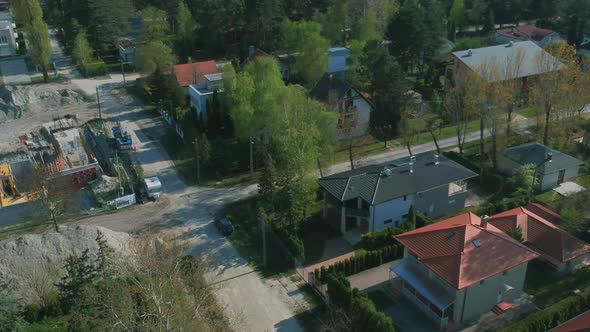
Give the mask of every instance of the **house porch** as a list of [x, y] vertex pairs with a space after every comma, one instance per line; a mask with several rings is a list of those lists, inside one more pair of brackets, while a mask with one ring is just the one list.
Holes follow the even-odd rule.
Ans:
[[448, 324], [453, 322], [453, 311], [455, 295], [443, 289], [429, 277], [405, 260], [402, 260], [391, 266], [389, 279], [392, 286], [395, 290], [403, 295], [415, 305], [425, 314], [430, 318], [439, 329], [444, 329]]

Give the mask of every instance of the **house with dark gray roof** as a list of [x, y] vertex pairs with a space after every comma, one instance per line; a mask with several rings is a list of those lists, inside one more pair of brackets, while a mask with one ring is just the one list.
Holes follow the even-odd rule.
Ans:
[[476, 177], [477, 174], [444, 156], [433, 153], [424, 153], [381, 164], [371, 165], [321, 178], [318, 182], [323, 189], [325, 205], [324, 214], [326, 218], [331, 214], [339, 223], [340, 230], [343, 234], [354, 228], [360, 228], [361, 233], [378, 231], [386, 228], [399, 226], [407, 220], [409, 208], [413, 205], [419, 213], [435, 218], [464, 209], [467, 192], [466, 180]]
[[339, 139], [348, 139], [365, 135], [368, 133], [370, 118], [374, 108], [368, 98], [355, 88], [351, 84], [345, 80], [337, 77], [330, 73], [325, 73], [312, 89], [310, 93], [311, 97], [327, 105], [332, 110], [338, 112], [339, 118], [337, 127], [339, 132]]
[[509, 148], [501, 152], [498, 157], [498, 166], [501, 171], [508, 175], [513, 175], [517, 173], [520, 167], [528, 164], [532, 164], [536, 166], [539, 182], [539, 189], [546, 190], [557, 187], [564, 182], [573, 180], [577, 177], [579, 166], [583, 164], [583, 161], [551, 148], [539, 143], [533, 142]]

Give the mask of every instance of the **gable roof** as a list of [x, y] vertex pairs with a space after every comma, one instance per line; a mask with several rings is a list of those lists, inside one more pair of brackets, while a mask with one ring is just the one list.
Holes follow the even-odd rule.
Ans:
[[580, 240], [568, 233], [562, 230], [557, 226], [539, 215], [527, 207], [519, 207], [495, 215], [490, 218], [490, 223], [506, 232], [514, 228], [518, 225], [523, 229], [523, 233], [524, 241], [543, 254], [563, 263], [590, 252], [590, 245]]
[[218, 73], [217, 64], [213, 59], [208, 61], [198, 62], [184, 64], [174, 65], [174, 73], [176, 77], [178, 84], [182, 87], [187, 87], [193, 84], [205, 83], [206, 80], [205, 75], [208, 75]]
[[489, 224], [482, 226], [482, 219], [470, 212], [399, 235], [394, 237], [418, 257], [421, 263], [456, 289], [463, 289], [497, 274], [537, 258], [539, 255], [510, 237], [494, 226]]
[[415, 162], [410, 166], [411, 158], [407, 157], [380, 164], [371, 165], [332, 175], [320, 179], [319, 184], [334, 197], [343, 202], [347, 200], [359, 197], [371, 204], [378, 204], [409, 194], [419, 193], [457, 181], [476, 177], [477, 174], [444, 156], [438, 156], [438, 164], [435, 163], [435, 153], [424, 153], [415, 156]]
[[516, 39], [524, 40], [531, 40], [540, 41], [547, 36], [551, 34], [555, 33], [555, 31], [541, 28], [537, 27], [533, 24], [524, 25], [510, 28], [499, 29], [495, 32], [501, 35]]
[[[537, 171], [542, 174], [548, 174], [562, 170], [569, 167], [579, 166], [584, 162], [554, 149], [552, 149], [540, 143], [532, 142], [505, 149], [502, 153], [503, 156], [521, 165], [532, 164], [539, 165]], [[552, 158], [551, 162], [543, 162], [547, 157], [547, 153], [552, 153]]]
[[250, 53], [242, 62], [240, 65], [242, 69], [248, 64], [252, 62], [261, 57], [271, 57], [271, 55], [262, 50], [258, 48], [257, 48], [250, 52]]
[[342, 99], [351, 89], [354, 89], [351, 84], [346, 81], [339, 78], [329, 73], [325, 73], [312, 89], [310, 93], [311, 97], [319, 101], [326, 103], [330, 103], [330, 95], [333, 91], [334, 97], [338, 100]]
[[[492, 46], [462, 51], [458, 51], [452, 53], [456, 60], [462, 62], [473, 71], [481, 75], [484, 75], [485, 66], [495, 68], [499, 71], [497, 77], [489, 78], [485, 78], [490, 82], [503, 81], [543, 74], [563, 68], [564, 66], [559, 60], [548, 53], [531, 41], [524, 41], [512, 43]], [[518, 70], [506, 70], [508, 65], [518, 67]], [[543, 65], [539, 65], [539, 59], [543, 59], [542, 61]]]

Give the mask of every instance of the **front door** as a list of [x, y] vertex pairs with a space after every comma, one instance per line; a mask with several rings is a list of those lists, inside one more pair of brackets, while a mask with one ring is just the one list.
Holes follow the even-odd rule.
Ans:
[[501, 303], [503, 299], [503, 296], [502, 291], [499, 291], [497, 297], [497, 304]]
[[564, 182], [565, 174], [565, 170], [560, 170], [558, 176], [557, 184], [559, 185], [563, 183]]

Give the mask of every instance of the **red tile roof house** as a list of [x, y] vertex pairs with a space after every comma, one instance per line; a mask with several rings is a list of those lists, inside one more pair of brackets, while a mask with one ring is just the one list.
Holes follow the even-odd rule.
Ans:
[[222, 90], [222, 73], [219, 72], [218, 65], [213, 59], [208, 61], [174, 65], [174, 73], [178, 83], [189, 97], [191, 107], [195, 109], [198, 115], [203, 114], [203, 118], [206, 122], [206, 110], [207, 100], [211, 98], [217, 92]]
[[553, 41], [561, 39], [560, 35], [554, 31], [537, 27], [533, 23], [528, 25], [524, 25], [496, 30], [494, 37], [494, 41], [499, 44], [505, 44], [509, 42], [529, 41], [529, 40], [542, 47]]
[[467, 213], [399, 235], [395, 238], [404, 245], [404, 258], [391, 267], [390, 279], [394, 286], [442, 329], [447, 325], [463, 324], [477, 319], [483, 314], [493, 309], [498, 304], [505, 302], [515, 302], [523, 296], [523, 288], [528, 262], [538, 257], [539, 255], [475, 214]]
[[561, 229], [549, 219], [556, 214], [551, 211], [537, 204], [532, 204], [526, 207], [520, 207], [497, 214], [489, 218], [489, 223], [501, 230], [507, 232], [513, 229], [517, 226], [521, 228], [525, 244], [537, 252], [541, 255], [540, 259], [551, 266], [555, 270], [556, 274], [563, 274], [568, 273], [590, 262], [590, 245], [575, 237]]

